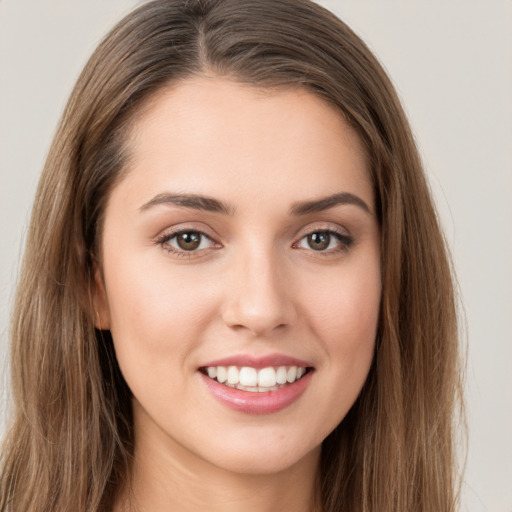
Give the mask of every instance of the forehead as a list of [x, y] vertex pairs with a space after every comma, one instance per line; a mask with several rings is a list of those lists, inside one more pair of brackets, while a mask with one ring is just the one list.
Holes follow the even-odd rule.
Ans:
[[181, 82], [165, 88], [148, 101], [135, 120], [127, 141], [130, 162], [124, 180], [141, 195], [151, 196], [170, 188], [180, 192], [204, 193], [222, 199], [224, 195], [239, 191], [241, 196], [249, 190], [255, 198], [270, 195], [285, 202], [288, 195], [330, 195], [334, 188], [363, 195], [368, 204], [373, 203], [372, 190], [363, 147], [359, 138], [336, 108], [304, 89], [260, 89], [219, 77], [200, 77]]

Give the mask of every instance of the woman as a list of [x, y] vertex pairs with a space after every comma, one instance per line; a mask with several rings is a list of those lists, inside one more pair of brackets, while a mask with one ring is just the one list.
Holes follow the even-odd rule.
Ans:
[[16, 414], [3, 451], [0, 510], [46, 511], [213, 510], [424, 511], [455, 510], [456, 498], [453, 464], [452, 413], [458, 390], [456, 325], [452, 279], [445, 247], [411, 133], [390, 81], [364, 44], [335, 16], [306, 0], [159, 0], [143, 5], [114, 28], [92, 56], [74, 89], [49, 154], [36, 199], [13, 319], [12, 373]]

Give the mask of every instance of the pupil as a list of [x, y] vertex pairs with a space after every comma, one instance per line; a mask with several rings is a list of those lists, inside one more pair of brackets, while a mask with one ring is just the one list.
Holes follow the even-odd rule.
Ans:
[[201, 235], [199, 233], [189, 232], [187, 233], [182, 233], [178, 235], [177, 240], [178, 246], [182, 249], [187, 251], [194, 250], [198, 248], [200, 244], [200, 239]]
[[308, 243], [313, 250], [322, 250], [326, 249], [329, 245], [330, 241], [330, 234], [325, 232], [316, 232], [308, 235]]

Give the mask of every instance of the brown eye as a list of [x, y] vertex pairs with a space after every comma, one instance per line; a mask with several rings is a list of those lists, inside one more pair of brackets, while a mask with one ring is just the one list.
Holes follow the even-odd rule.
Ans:
[[162, 236], [158, 241], [161, 246], [168, 251], [178, 254], [190, 253], [191, 254], [216, 247], [215, 242], [207, 235], [199, 231], [192, 230], [190, 231], [181, 231]]
[[296, 248], [312, 250], [316, 252], [321, 252], [326, 254], [333, 254], [350, 248], [354, 241], [350, 235], [343, 234], [333, 230], [317, 230], [303, 236], [299, 241], [294, 244]]
[[175, 240], [176, 238], [176, 245], [181, 249], [185, 251], [191, 251], [195, 250], [199, 248], [201, 244], [202, 234], [197, 232], [184, 232], [176, 235]]
[[319, 231], [319, 232], [310, 233], [307, 237], [307, 243], [310, 248], [316, 251], [322, 251], [328, 248], [331, 242], [332, 235], [328, 232]]

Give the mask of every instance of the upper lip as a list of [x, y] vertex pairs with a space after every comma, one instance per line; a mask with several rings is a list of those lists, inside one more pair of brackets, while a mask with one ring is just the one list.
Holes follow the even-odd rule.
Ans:
[[297, 358], [282, 354], [270, 354], [262, 356], [257, 356], [245, 354], [238, 354], [208, 362], [200, 367], [228, 366], [247, 367], [252, 367], [258, 369], [274, 366], [275, 367], [282, 366], [313, 367], [311, 363]]

